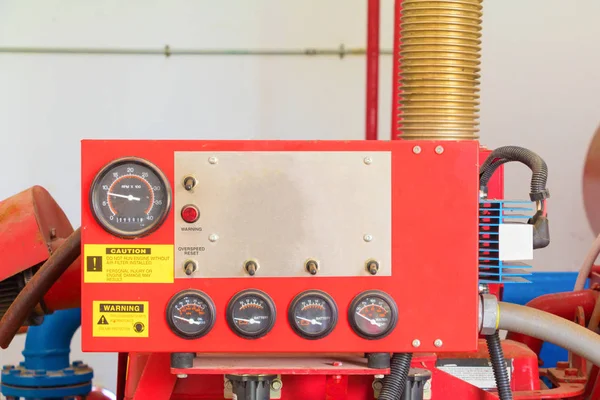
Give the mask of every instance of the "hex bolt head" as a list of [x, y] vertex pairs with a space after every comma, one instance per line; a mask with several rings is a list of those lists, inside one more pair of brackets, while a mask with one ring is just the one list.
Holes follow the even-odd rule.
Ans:
[[373, 161], [374, 160], [370, 157], [368, 156], [363, 159], [364, 164], [369, 165], [371, 165]]
[[216, 242], [219, 238], [220, 237], [216, 234], [214, 233], [209, 235], [209, 241], [214, 242]]
[[217, 164], [218, 162], [218, 158], [213, 156], [211, 156], [210, 158], [209, 156], [208, 162], [213, 165]]
[[416, 348], [420, 347], [421, 343], [419, 339], [414, 339], [412, 342], [412, 346]]
[[419, 146], [414, 146], [413, 149], [413, 153], [416, 154], [420, 154], [421, 152], [421, 147]]
[[444, 147], [440, 145], [437, 145], [435, 149], [435, 153], [439, 155], [443, 153], [444, 151]]
[[283, 384], [281, 380], [279, 379], [274, 379], [271, 383], [271, 389], [275, 391], [280, 391], [282, 388]]
[[363, 240], [366, 242], [371, 242], [373, 240], [373, 236], [370, 234], [366, 234], [363, 236]]
[[[372, 387], [374, 391], [381, 391], [381, 390], [383, 386], [383, 382], [380, 380], [376, 380], [372, 383]], [[377, 379], [377, 376], [376, 377]]]
[[436, 339], [434, 342], [434, 346], [438, 348], [442, 347], [443, 343], [444, 342], [440, 339]]

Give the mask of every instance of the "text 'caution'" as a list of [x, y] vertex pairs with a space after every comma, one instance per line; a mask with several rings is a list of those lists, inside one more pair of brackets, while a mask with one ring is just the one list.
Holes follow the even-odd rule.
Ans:
[[86, 244], [84, 248], [84, 258], [85, 262], [84, 283], [172, 283], [174, 275], [173, 245], [143, 245], [139, 246], [129, 245], [116, 246], [108, 245]]

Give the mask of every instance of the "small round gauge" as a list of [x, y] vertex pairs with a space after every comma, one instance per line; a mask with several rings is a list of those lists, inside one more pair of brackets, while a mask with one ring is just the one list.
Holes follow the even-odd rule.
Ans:
[[310, 290], [301, 293], [294, 298], [289, 308], [288, 317], [291, 325], [295, 332], [305, 339], [319, 339], [328, 335], [334, 328], [337, 322], [337, 307], [332, 297], [324, 292], [316, 290]]
[[194, 290], [186, 290], [175, 295], [168, 303], [166, 314], [167, 321], [172, 331], [177, 335], [186, 339], [194, 339], [199, 338], [207, 334], [213, 326], [215, 321], [215, 308], [214, 304], [208, 295], [200, 291]]
[[90, 195], [91, 206], [95, 218], [104, 229], [114, 235], [124, 238], [137, 238], [148, 234], [160, 226], [170, 209], [171, 197], [171, 188], [164, 174], [154, 165], [148, 161], [133, 157], [128, 157], [115, 160], [106, 165], [96, 176], [92, 184]]
[[388, 335], [394, 328], [397, 322], [397, 307], [393, 299], [387, 294], [381, 291], [375, 290], [369, 290], [361, 293], [353, 299], [349, 308], [349, 319], [352, 329], [360, 336], [367, 339], [379, 339]]
[[271, 298], [265, 293], [261, 291], [253, 289], [249, 289], [238, 293], [231, 299], [227, 308], [227, 321], [232, 330], [238, 335], [244, 338], [253, 339], [261, 337], [267, 334], [273, 326], [276, 318], [276, 308]]

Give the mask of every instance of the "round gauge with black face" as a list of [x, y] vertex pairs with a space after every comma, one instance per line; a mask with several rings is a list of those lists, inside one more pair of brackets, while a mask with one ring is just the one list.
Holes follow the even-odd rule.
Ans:
[[334, 328], [337, 322], [337, 307], [333, 298], [323, 291], [314, 290], [310, 290], [301, 293], [294, 298], [289, 308], [288, 316], [290, 324], [296, 333], [302, 337], [308, 339], [319, 339], [328, 335]]
[[208, 295], [200, 291], [194, 290], [186, 290], [175, 295], [168, 303], [166, 314], [167, 321], [172, 331], [177, 335], [186, 339], [197, 339], [207, 334], [213, 326], [215, 321], [215, 308], [214, 304]]
[[276, 318], [276, 311], [275, 306], [271, 298], [265, 293], [261, 291], [253, 289], [249, 289], [236, 294], [229, 302], [226, 315], [228, 323], [232, 330], [239, 336], [249, 339], [253, 339], [261, 337], [267, 334], [272, 328]]
[[398, 314], [397, 307], [393, 299], [387, 294], [381, 291], [375, 290], [369, 290], [361, 293], [353, 299], [349, 308], [349, 319], [352, 329], [360, 336], [367, 339], [379, 339], [388, 335], [394, 328], [397, 322]]
[[146, 160], [133, 157], [116, 159], [104, 167], [96, 176], [92, 184], [90, 195], [90, 202], [94, 217], [105, 230], [116, 236], [124, 238], [137, 238], [148, 234], [160, 226], [169, 211], [171, 203], [171, 189], [168, 181], [162, 172], [153, 164]]

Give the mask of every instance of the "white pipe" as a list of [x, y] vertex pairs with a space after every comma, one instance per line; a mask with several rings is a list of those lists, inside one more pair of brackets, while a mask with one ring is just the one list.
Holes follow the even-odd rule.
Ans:
[[[212, 49], [208, 48], [204, 49], [181, 49], [173, 48], [168, 45], [161, 48], [81, 48], [59, 47], [0, 47], [0, 53], [11, 54], [54, 54], [71, 55], [75, 54], [98, 55], [158, 55], [167, 57], [174, 56], [336, 56], [342, 58], [349, 56], [362, 56], [366, 54], [365, 48], [347, 48], [342, 44], [337, 48], [316, 48], [294, 49], [232, 49], [216, 48]], [[391, 55], [393, 50], [385, 50], [381, 49], [379, 55]]]
[[600, 367], [600, 336], [584, 327], [573, 322], [543, 311], [524, 306], [503, 302], [499, 302], [499, 320], [498, 329], [502, 329], [534, 337], [544, 341], [552, 343], [571, 351], [588, 360], [594, 364]]

